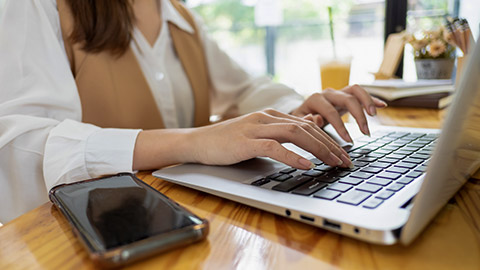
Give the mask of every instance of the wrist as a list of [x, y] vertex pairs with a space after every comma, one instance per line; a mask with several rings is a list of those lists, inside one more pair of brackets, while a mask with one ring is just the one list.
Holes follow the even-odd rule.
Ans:
[[163, 129], [161, 130], [153, 130], [141, 131], [138, 135], [135, 145], [133, 163], [133, 170], [143, 170], [156, 169], [167, 166], [187, 162], [192, 162], [192, 158], [190, 154], [191, 148], [190, 134], [193, 129]]

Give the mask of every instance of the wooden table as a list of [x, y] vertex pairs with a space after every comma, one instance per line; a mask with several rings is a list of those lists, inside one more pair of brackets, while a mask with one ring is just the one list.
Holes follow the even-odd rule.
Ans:
[[[282, 217], [154, 178], [146, 171], [137, 175], [145, 181], [200, 216], [208, 219], [211, 223], [211, 229], [207, 240], [162, 254], [130, 266], [129, 268], [154, 269], [348, 269], [480, 269], [480, 182], [471, 179], [441, 212], [411, 246], [381, 246], [368, 244]], [[90, 269], [94, 268], [78, 240], [73, 235], [67, 223], [51, 203], [47, 203], [0, 228], [0, 269]], [[370, 121], [387, 125], [416, 126], [438, 128], [446, 112], [437, 110], [421, 109], [389, 108], [380, 111], [379, 116]]]

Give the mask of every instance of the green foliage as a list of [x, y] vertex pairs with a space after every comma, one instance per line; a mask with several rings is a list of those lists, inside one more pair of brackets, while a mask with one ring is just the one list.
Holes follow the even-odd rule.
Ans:
[[[313, 39], [328, 38], [328, 19], [327, 6], [332, 5], [334, 18], [345, 18], [353, 4], [353, 0], [335, 1], [299, 0], [282, 0], [284, 21], [283, 25], [278, 27], [278, 37], [280, 41], [284, 40], [299, 39]], [[202, 16], [211, 33], [215, 35], [219, 32], [225, 32], [221, 35], [226, 35], [226, 31], [230, 32], [229, 38], [241, 44], [254, 44], [263, 42], [265, 30], [256, 26], [254, 20], [254, 6], [245, 6], [241, 0], [219, 0], [200, 5], [193, 9]]]

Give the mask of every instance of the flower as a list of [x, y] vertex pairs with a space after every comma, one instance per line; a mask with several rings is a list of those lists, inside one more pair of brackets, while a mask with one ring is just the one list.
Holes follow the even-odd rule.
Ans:
[[434, 58], [436, 58], [443, 53], [446, 52], [447, 47], [445, 43], [446, 42], [444, 42], [440, 40], [434, 40], [430, 43], [429, 48], [430, 55]]
[[416, 59], [446, 58], [454, 58], [455, 48], [453, 44], [451, 36], [448, 32], [445, 27], [442, 26], [435, 29], [422, 31], [417, 33], [410, 33], [404, 32], [404, 41], [411, 45], [414, 50], [414, 55]]

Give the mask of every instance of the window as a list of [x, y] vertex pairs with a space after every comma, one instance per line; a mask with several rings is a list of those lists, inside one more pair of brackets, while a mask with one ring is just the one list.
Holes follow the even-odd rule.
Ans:
[[[289, 85], [302, 94], [308, 95], [320, 89], [320, 82], [319, 59], [331, 59], [333, 54], [332, 44], [330, 38], [327, 6], [331, 3], [333, 11], [333, 23], [336, 42], [336, 49], [340, 56], [351, 56], [352, 60], [350, 82], [355, 83], [373, 80], [372, 72], [376, 72], [382, 59], [384, 35], [385, 0], [314, 1], [310, 0], [188, 0], [187, 4], [203, 17], [211, 35], [228, 54], [253, 75], [262, 75], [270, 72], [274, 79]], [[283, 20], [275, 26], [259, 26], [255, 21], [255, 11], [261, 1], [280, 3]], [[273, 60], [274, 66], [268, 68]]]

